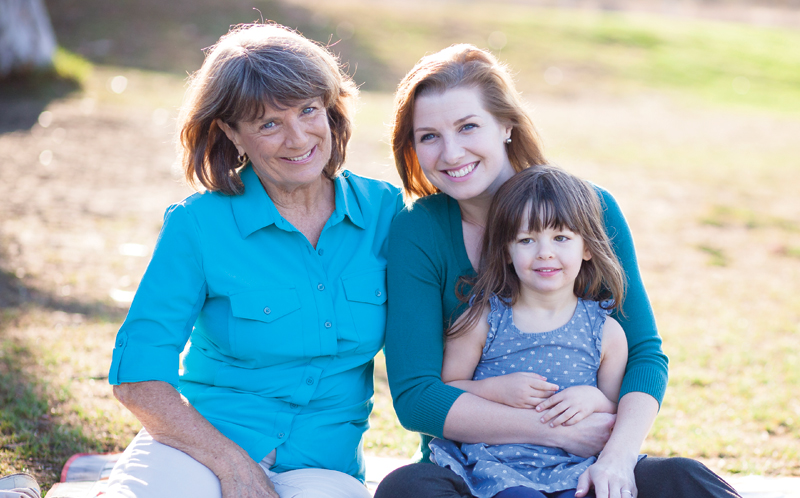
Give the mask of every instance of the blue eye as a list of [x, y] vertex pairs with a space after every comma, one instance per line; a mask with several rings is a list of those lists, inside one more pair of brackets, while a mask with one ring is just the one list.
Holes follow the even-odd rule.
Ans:
[[275, 122], [274, 121], [270, 121], [262, 125], [262, 129], [270, 129], [274, 127], [275, 126]]
[[312, 113], [315, 109], [315, 107], [311, 106], [304, 108], [302, 111], [303, 114], [308, 114]]
[[435, 135], [432, 133], [422, 135], [419, 139], [419, 142], [422, 142], [427, 141], [433, 139]]
[[463, 125], [461, 129], [463, 131], [468, 131], [470, 130], [478, 127], [478, 125], [473, 123], [468, 123], [464, 125]]

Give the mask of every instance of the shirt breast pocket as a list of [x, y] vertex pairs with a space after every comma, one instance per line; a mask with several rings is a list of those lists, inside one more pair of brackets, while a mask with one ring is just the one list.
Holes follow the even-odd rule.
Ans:
[[230, 296], [231, 310], [230, 338], [231, 350], [238, 359], [254, 365], [269, 363], [279, 360], [294, 359], [303, 355], [302, 328], [302, 315], [299, 311], [301, 306], [297, 291], [293, 288], [258, 290], [242, 292]]
[[[384, 337], [387, 311], [387, 301], [386, 268], [381, 268], [348, 275], [342, 278], [345, 294], [351, 313], [353, 321], [353, 330], [357, 337], [340, 337], [340, 340], [352, 340], [359, 343], [359, 347], [378, 348], [382, 347]], [[340, 334], [347, 334], [348, 330], [341, 330]]]

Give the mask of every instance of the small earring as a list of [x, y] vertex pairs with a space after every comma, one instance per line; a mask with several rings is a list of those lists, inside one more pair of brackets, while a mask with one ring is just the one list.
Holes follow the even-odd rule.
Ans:
[[240, 166], [244, 166], [248, 161], [248, 157], [246, 153], [242, 154], [237, 155], [237, 159], [239, 167]]
[[510, 137], [506, 139], [505, 139], [504, 143], [507, 145], [511, 144], [512, 143], [512, 139]]

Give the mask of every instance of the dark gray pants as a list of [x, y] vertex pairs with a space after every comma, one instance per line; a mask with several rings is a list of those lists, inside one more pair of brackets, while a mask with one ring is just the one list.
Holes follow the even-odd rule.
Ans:
[[[640, 461], [635, 468], [635, 477], [639, 498], [740, 498], [739, 494], [726, 482], [702, 464], [694, 460], [683, 458], [667, 458], [647, 457]], [[433, 464], [421, 463], [404, 466], [394, 471], [383, 479], [376, 491], [374, 498], [471, 498], [472, 494], [463, 479], [450, 470]]]

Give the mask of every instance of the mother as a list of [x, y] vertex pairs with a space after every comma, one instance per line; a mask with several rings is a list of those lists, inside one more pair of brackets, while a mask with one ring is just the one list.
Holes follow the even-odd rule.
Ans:
[[[491, 198], [503, 182], [522, 169], [546, 163], [536, 133], [506, 70], [491, 54], [469, 45], [457, 45], [421, 59], [402, 81], [397, 92], [392, 139], [395, 160], [407, 195], [421, 197], [412, 208], [397, 215], [390, 236], [388, 281], [390, 294], [386, 349], [388, 375], [397, 414], [405, 427], [422, 433], [423, 461], [428, 459], [430, 435], [469, 443], [528, 443], [559, 447], [586, 457], [601, 452], [597, 462], [582, 475], [578, 486], [584, 496], [592, 485], [598, 498], [619, 497], [622, 491], [643, 497], [737, 496], [730, 487], [700, 463], [684, 458], [646, 458], [637, 464], [638, 451], [659, 409], [667, 383], [667, 361], [640, 275], [628, 226], [612, 195], [600, 188], [606, 226], [630, 282], [624, 316], [615, 316], [625, 330], [629, 346], [629, 360], [621, 391], [617, 417], [596, 413], [575, 426], [552, 428], [539, 422], [538, 412], [494, 403], [441, 383], [443, 330], [464, 311], [454, 289], [460, 276], [472, 274], [480, 257], [480, 244]], [[422, 463], [401, 468], [388, 476], [377, 490], [376, 498], [471, 496], [464, 482], [451, 470]], [[534, 390], [544, 381], [531, 381]], [[416, 311], [409, 324], [409, 310]]]
[[371, 408], [373, 357], [383, 344], [386, 313], [386, 241], [391, 221], [402, 205], [398, 189], [383, 182], [361, 178], [342, 170], [351, 129], [351, 111], [358, 92], [329, 51], [278, 25], [250, 25], [235, 28], [210, 50], [201, 69], [192, 77], [182, 118], [180, 137], [187, 180], [197, 180], [208, 189], [168, 208], [156, 249], [124, 323], [117, 336], [109, 378], [116, 396], [144, 425], [114, 469], [109, 481], [109, 496], [276, 497], [367, 497], [361, 443]]

